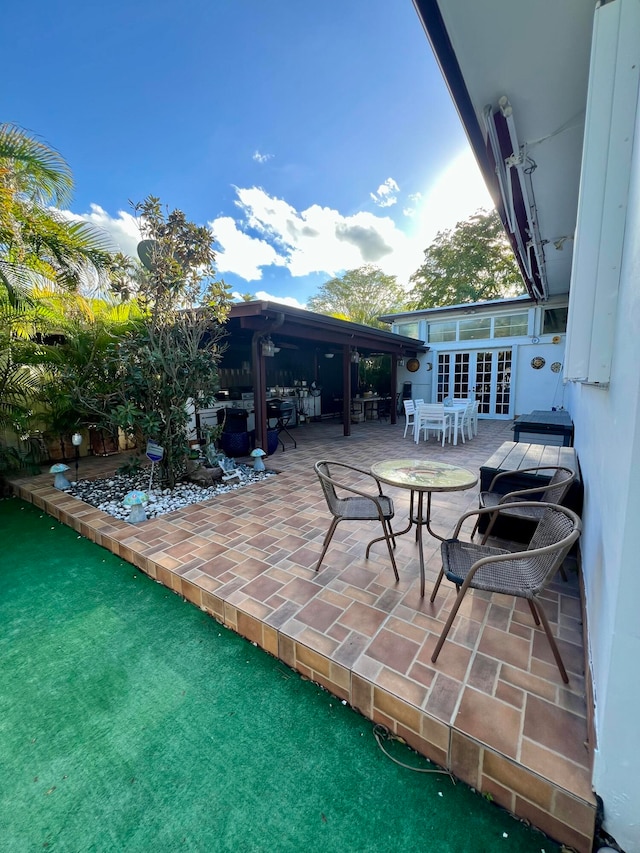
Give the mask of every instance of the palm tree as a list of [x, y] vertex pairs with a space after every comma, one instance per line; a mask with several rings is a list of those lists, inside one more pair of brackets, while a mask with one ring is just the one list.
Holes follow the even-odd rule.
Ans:
[[73, 187], [71, 169], [58, 152], [15, 125], [2, 123], [0, 127], [0, 429], [9, 427], [19, 435], [27, 431], [33, 405], [39, 394], [44, 376], [39, 343], [57, 317], [51, 303], [52, 295], [76, 292], [77, 310], [82, 310], [84, 301], [77, 293], [80, 283], [107, 276], [112, 262], [105, 239], [87, 223], [71, 222], [56, 209], [69, 201]]
[[106, 240], [91, 226], [83, 222], [71, 222], [51, 205], [60, 206], [69, 201], [73, 187], [73, 180], [69, 166], [58, 152], [15, 125], [2, 123], [0, 127], [0, 282], [12, 300], [18, 293], [24, 297], [36, 283], [46, 280], [61, 288], [74, 290], [89, 276], [102, 276], [110, 269], [111, 257]]

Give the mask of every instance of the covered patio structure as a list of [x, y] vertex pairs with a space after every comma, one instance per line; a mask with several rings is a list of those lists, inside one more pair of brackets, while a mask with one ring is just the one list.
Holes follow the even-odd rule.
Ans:
[[[398, 361], [425, 352], [430, 348], [415, 339], [332, 317], [272, 302], [252, 301], [235, 304], [232, 308], [227, 326], [229, 334], [227, 345], [220, 367], [221, 380], [226, 384], [235, 384], [253, 393], [255, 420], [256, 444], [267, 448], [267, 415], [268, 375], [281, 380], [272, 384], [293, 385], [295, 381], [304, 381], [306, 387], [319, 391], [329, 380], [342, 406], [341, 416], [344, 436], [351, 435], [351, 401], [358, 389], [353, 369], [361, 359], [373, 356], [387, 356], [390, 360], [389, 388], [384, 390], [395, 401], [398, 381], [397, 374]], [[390, 423], [396, 423], [396, 406], [391, 404]]]

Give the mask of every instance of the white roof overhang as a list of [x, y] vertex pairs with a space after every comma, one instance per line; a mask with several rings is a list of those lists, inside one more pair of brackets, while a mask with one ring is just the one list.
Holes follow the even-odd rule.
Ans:
[[530, 295], [537, 300], [568, 293], [576, 218], [593, 20], [596, 3], [591, 0], [540, 0], [530, 4], [520, 0], [484, 0], [480, 3], [470, 3], [466, 0], [413, 0], [417, 9], [479, 164], [513, 246]]

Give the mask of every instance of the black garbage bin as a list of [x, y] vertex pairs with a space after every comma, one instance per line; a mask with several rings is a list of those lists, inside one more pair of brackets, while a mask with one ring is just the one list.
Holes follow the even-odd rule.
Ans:
[[245, 409], [239, 408], [228, 407], [218, 410], [217, 415], [218, 424], [225, 424], [220, 439], [220, 447], [227, 456], [245, 456], [249, 454], [251, 447], [250, 435], [247, 429], [248, 418], [249, 414]]

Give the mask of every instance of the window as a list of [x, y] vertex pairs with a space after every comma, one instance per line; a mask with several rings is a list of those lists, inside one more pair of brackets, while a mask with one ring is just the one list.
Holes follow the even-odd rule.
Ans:
[[428, 324], [428, 343], [437, 343], [456, 340], [456, 321], [451, 321], [437, 322]]
[[459, 325], [459, 340], [471, 340], [486, 339], [491, 337], [491, 318], [479, 317], [473, 317], [469, 319], [460, 320]]
[[544, 309], [543, 326], [543, 334], [551, 334], [566, 333], [567, 325], [568, 307], [563, 308], [549, 309]]
[[398, 334], [404, 336], [413, 338], [419, 340], [419, 324], [416, 320], [415, 322], [411, 322], [403, 323], [396, 324], [396, 329]]
[[527, 335], [528, 329], [528, 313], [522, 313], [495, 317], [494, 324], [494, 337], [496, 338]]

